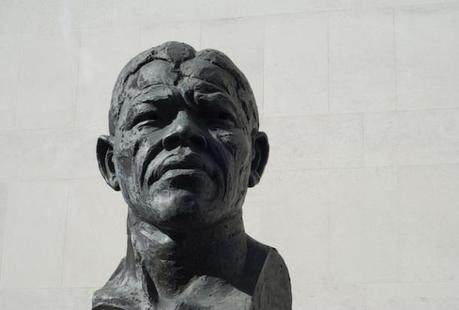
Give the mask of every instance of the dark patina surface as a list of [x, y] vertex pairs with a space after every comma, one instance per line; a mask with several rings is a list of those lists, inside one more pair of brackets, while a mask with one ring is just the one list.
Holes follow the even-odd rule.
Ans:
[[137, 55], [122, 70], [115, 85], [109, 116], [109, 135], [100, 136], [97, 145], [97, 156], [101, 173], [110, 187], [121, 192], [128, 206], [127, 233], [127, 254], [104, 287], [95, 292], [93, 299], [93, 309], [151, 310], [155, 309], [200, 310], [209, 309], [291, 310], [290, 279], [284, 261], [275, 249], [255, 241], [245, 233], [242, 217], [242, 205], [248, 188], [258, 184], [268, 158], [269, 148], [266, 134], [258, 130], [258, 113], [253, 93], [246, 78], [227, 56], [216, 50], [196, 51], [186, 43], [168, 42]]

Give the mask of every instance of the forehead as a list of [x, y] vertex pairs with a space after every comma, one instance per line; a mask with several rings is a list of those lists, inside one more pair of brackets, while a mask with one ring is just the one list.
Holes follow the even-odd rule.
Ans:
[[237, 97], [237, 83], [235, 78], [227, 71], [216, 65], [204, 59], [194, 58], [183, 63], [178, 68], [172, 63], [160, 60], [153, 61], [141, 67], [137, 73], [131, 77], [126, 86], [127, 93], [137, 92], [153, 85], [166, 85], [175, 86], [185, 91], [197, 87], [200, 81], [204, 84], [210, 84], [226, 92], [228, 95]]
[[167, 85], [173, 85], [175, 80], [179, 77], [177, 72], [174, 72], [173, 69], [174, 69], [172, 64], [164, 61], [153, 61], [141, 67], [137, 73], [137, 74], [132, 77], [131, 82], [127, 86], [127, 91], [131, 91], [141, 90], [152, 85], [162, 84]]
[[198, 80], [204, 81], [210, 84], [216, 85], [218, 87], [226, 91], [229, 95], [236, 96], [238, 86], [235, 77], [231, 73], [219, 66], [212, 63], [205, 59], [199, 58], [194, 58], [182, 64], [180, 68], [182, 73], [185, 77], [189, 77]]
[[[235, 78], [227, 71], [204, 60], [198, 59], [193, 59], [184, 63], [178, 68], [171, 63], [160, 60], [154, 61], [141, 67], [136, 74], [132, 76], [126, 85], [126, 99], [121, 108], [121, 115], [128, 116], [128, 111], [133, 109], [137, 110], [138, 104], [145, 102], [153, 102], [158, 101], [165, 102], [185, 99], [190, 103], [195, 103], [197, 99], [201, 95], [219, 93], [229, 100], [221, 100], [221, 103], [230, 104], [234, 110], [242, 114], [242, 108], [237, 95], [237, 84]], [[212, 98], [219, 98], [224, 99], [222, 96]]]

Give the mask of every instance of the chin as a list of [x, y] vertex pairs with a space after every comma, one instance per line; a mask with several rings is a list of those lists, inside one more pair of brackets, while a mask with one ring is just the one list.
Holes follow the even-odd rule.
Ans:
[[212, 202], [206, 200], [198, 193], [184, 189], [170, 189], [152, 193], [152, 198], [153, 198], [149, 204], [147, 213], [149, 214], [148, 218], [150, 223], [164, 229], [168, 230], [185, 231], [194, 228], [200, 227], [210, 220], [205, 217], [209, 215], [209, 213], [205, 211], [211, 208]]

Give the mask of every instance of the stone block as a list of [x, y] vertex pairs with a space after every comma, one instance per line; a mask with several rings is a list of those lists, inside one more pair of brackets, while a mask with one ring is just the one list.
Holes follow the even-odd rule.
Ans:
[[407, 164], [409, 165], [420, 164], [458, 163], [459, 144], [457, 138], [459, 131], [459, 110], [435, 110], [396, 112], [365, 114], [364, 133], [365, 165], [376, 165]]
[[346, 11], [330, 13], [330, 111], [336, 112], [374, 111], [395, 110], [396, 96], [394, 29], [394, 19], [393, 12], [388, 10], [380, 11]]
[[459, 26], [459, 7], [451, 9], [446, 6], [444, 9], [430, 10], [402, 10], [397, 13], [395, 22], [396, 28], [396, 34], [399, 108], [404, 110], [409, 109], [434, 108], [450, 108], [459, 106], [459, 57], [459, 36], [457, 35]]
[[399, 229], [400, 233], [400, 272], [402, 281], [415, 283], [424, 282], [459, 282], [459, 271], [457, 267], [457, 258], [459, 254], [459, 245], [457, 241], [457, 223], [459, 219], [459, 211], [457, 207], [459, 199], [459, 194], [457, 190], [459, 183], [459, 165], [437, 165], [433, 166], [409, 166], [399, 168], [399, 186], [400, 216], [401, 224]]
[[141, 35], [140, 42], [141, 50], [145, 50], [163, 43], [167, 41], [177, 41], [186, 43], [198, 50], [200, 49], [200, 45], [201, 27], [199, 22], [169, 22], [167, 23], [157, 23], [142, 27], [141, 30]]
[[358, 114], [342, 114], [337, 115], [299, 116], [266, 118], [261, 130], [266, 130], [271, 145], [270, 156], [268, 167], [274, 170], [316, 168], [345, 167], [357, 167], [362, 165], [363, 161], [363, 140], [362, 135], [363, 129], [362, 116]]
[[21, 59], [17, 68], [19, 77], [16, 111], [16, 126], [22, 129], [53, 128], [70, 127], [74, 125], [75, 117], [75, 103], [77, 82], [79, 46], [77, 33], [68, 33], [64, 35], [55, 34], [25, 35], [21, 37], [22, 52]]
[[126, 226], [127, 207], [123, 200], [120, 192], [115, 192], [105, 184], [103, 178], [94, 178], [69, 182], [69, 207], [66, 232], [63, 285], [67, 287], [97, 287], [102, 285], [111, 274], [125, 253]]
[[333, 280], [338, 283], [372, 283], [398, 281], [399, 277], [398, 271], [399, 265], [399, 243], [400, 213], [397, 192], [397, 172], [395, 168], [361, 168], [359, 169], [335, 169], [330, 174], [330, 185], [328, 193], [330, 208], [330, 267]]
[[33, 181], [35, 182], [18, 182], [10, 183], [7, 204], [7, 213], [5, 231], [1, 284], [1, 289], [18, 288], [40, 288], [59, 287], [62, 282], [62, 271], [65, 227], [68, 195], [67, 183], [61, 182]]
[[328, 112], [328, 49], [327, 14], [311, 14], [300, 17], [293, 17], [289, 16], [268, 18], [266, 21], [264, 73], [264, 116], [297, 115], [324, 113]]

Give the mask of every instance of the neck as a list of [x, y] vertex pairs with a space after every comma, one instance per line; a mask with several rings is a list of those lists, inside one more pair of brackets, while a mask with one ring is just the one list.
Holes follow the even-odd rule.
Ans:
[[198, 229], [185, 233], [175, 233], [165, 232], [153, 225], [142, 221], [130, 211], [128, 217], [128, 248], [126, 260], [128, 268], [131, 272], [138, 273], [140, 269], [147, 282], [147, 287], [149, 294], [164, 298], [171, 298], [181, 293], [193, 278], [205, 275], [221, 278], [230, 283], [236, 282], [244, 267], [247, 249], [247, 241], [242, 219], [242, 214], [238, 213], [231, 217], [221, 220], [217, 223], [202, 229]]

